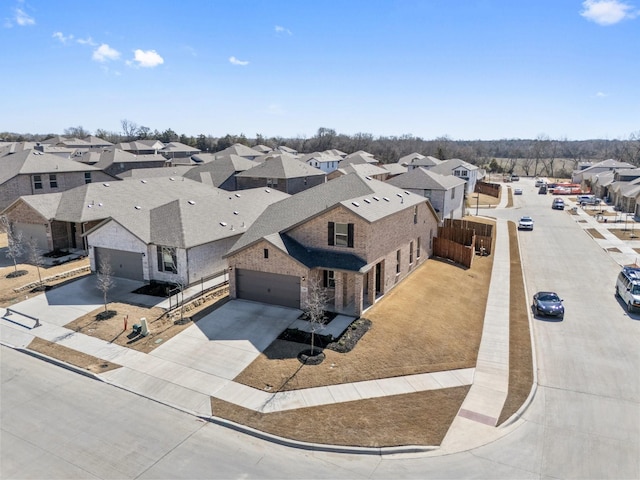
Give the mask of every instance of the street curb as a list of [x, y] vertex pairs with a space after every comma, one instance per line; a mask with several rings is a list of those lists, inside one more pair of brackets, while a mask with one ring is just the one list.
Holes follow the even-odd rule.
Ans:
[[344, 446], [321, 444], [293, 440], [263, 432], [232, 421], [213, 416], [204, 416], [198, 415], [201, 419], [209, 422], [224, 427], [273, 443], [288, 447], [311, 451], [346, 454], [375, 455], [380, 456], [402, 454], [424, 453], [435, 451], [441, 447], [436, 446], [427, 446], [413, 445], [390, 447], [366, 447]]

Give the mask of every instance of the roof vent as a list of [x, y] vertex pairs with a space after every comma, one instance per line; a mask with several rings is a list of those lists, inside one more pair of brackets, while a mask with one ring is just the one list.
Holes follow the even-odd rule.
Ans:
[[234, 215], [238, 215], [240, 213], [238, 211], [234, 211], [233, 213]]
[[410, 195], [410, 192], [406, 191], [403, 192], [407, 195]]
[[191, 205], [195, 205], [196, 202], [192, 200], [188, 200], [188, 203]]
[[109, 187], [111, 185], [108, 183], [103, 183], [104, 188], [105, 187]]
[[169, 177], [170, 182], [171, 181], [172, 181], [176, 180], [172, 177]]
[[240, 197], [242, 196], [238, 193], [235, 193], [235, 196], [239, 198]]
[[387, 197], [383, 197], [384, 200], [388, 202], [391, 200]]
[[360, 205], [358, 202], [354, 201], [353, 200], [352, 204], [357, 207], [361, 206]]
[[141, 207], [137, 205], [134, 207], [136, 210], [140, 210], [141, 208]]
[[364, 177], [368, 180], [372, 180], [372, 177], [368, 176]]
[[401, 193], [397, 193], [396, 195], [401, 198], [403, 198]]
[[220, 222], [220, 225], [224, 227], [228, 224], [225, 222]]
[[375, 201], [379, 201], [379, 198], [377, 196], [373, 196], [373, 198]]
[[147, 182], [148, 181], [143, 179], [142, 178], [141, 183], [146, 184]]
[[265, 189], [266, 194], [267, 193], [270, 193], [271, 192], [270, 189]]
[[103, 203], [101, 202], [97, 204], [99, 205], [98, 206], [102, 207], [103, 205]]
[[365, 203], [369, 204], [372, 202], [367, 198], [365, 198], [364, 201]]
[[86, 207], [91, 208], [94, 206], [91, 204], [90, 204]]

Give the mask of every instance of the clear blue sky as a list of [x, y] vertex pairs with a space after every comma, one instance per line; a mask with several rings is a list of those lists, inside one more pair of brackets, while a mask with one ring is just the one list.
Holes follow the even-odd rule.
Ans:
[[81, 126], [93, 133], [97, 129], [120, 132], [122, 118], [161, 131], [171, 128], [179, 134], [220, 136], [236, 134], [311, 138], [321, 126], [351, 135], [360, 132], [383, 136], [409, 134], [428, 139], [446, 135], [453, 139], [535, 138], [543, 134], [555, 139], [625, 138], [640, 130], [640, 0], [323, 0], [238, 0], [108, 0], [0, 0], [0, 47], [2, 62], [0, 131], [23, 133], [62, 133], [66, 127]]

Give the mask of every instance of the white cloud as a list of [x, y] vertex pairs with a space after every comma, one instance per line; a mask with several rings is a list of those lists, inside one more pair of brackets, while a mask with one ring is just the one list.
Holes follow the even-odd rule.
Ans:
[[15, 22], [20, 26], [28, 26], [35, 25], [35, 19], [27, 14], [27, 13], [19, 7], [15, 9]]
[[631, 19], [636, 17], [639, 12], [634, 10], [631, 5], [615, 0], [585, 0], [583, 3], [584, 10], [580, 13], [584, 18], [600, 25], [607, 26], [615, 24], [625, 19]]
[[278, 34], [283, 34], [292, 35], [292, 32], [288, 29], [284, 27], [277, 25], [275, 27], [275, 32]]
[[95, 43], [91, 37], [86, 37], [88, 38], [84, 39], [79, 38], [76, 40], [78, 44], [84, 45], [95, 46], [98, 44], [96, 43]]
[[154, 50], [150, 50], [144, 51], [140, 49], [136, 49], [134, 52], [134, 57], [133, 61], [128, 61], [127, 64], [129, 65], [133, 65], [133, 62], [137, 62], [137, 66], [145, 68], [151, 68], [155, 67], [164, 63], [164, 59]]
[[597, 92], [595, 95], [595, 97], [600, 98], [608, 97], [609, 95], [609, 94], [602, 92]]
[[120, 52], [112, 48], [107, 44], [102, 44], [94, 51], [92, 56], [93, 60], [100, 62], [105, 62], [109, 60], [117, 60], [120, 56]]
[[66, 36], [61, 32], [54, 32], [52, 36], [54, 38], [58, 39], [61, 43], [65, 44], [69, 41], [73, 40], [74, 36], [71, 34], [67, 36]]
[[246, 66], [250, 63], [247, 61], [242, 61], [238, 59], [234, 56], [230, 56], [232, 57], [229, 57], [229, 62], [234, 65]]

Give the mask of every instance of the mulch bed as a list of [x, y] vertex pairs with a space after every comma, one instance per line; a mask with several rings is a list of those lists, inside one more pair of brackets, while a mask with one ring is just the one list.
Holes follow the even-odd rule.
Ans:
[[[339, 338], [334, 340], [329, 336], [323, 335], [316, 333], [314, 336], [314, 346], [319, 348], [332, 350], [339, 353], [346, 353], [352, 350], [360, 340], [371, 327], [371, 321], [365, 318], [359, 318], [352, 323]], [[278, 339], [307, 345], [311, 345], [311, 333], [295, 329], [286, 329], [279, 335]]]

